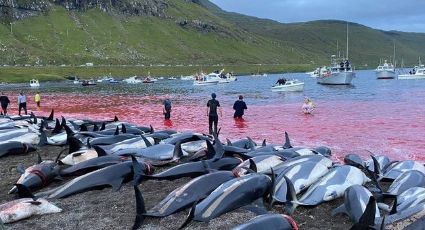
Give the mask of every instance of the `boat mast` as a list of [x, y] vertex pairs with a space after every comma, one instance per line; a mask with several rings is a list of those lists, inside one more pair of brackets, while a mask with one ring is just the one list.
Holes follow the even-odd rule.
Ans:
[[348, 50], [348, 41], [349, 43], [348, 38], [348, 31], [349, 33], [348, 28], [348, 20], [347, 23], [346, 28], [347, 26], [346, 31], [347, 32], [346, 39], [346, 59], [348, 60], [349, 59]]
[[337, 50], [336, 54], [338, 55], [338, 58], [340, 58], [339, 52], [338, 41], [337, 39], [336, 44], [336, 52]]
[[395, 41], [393, 41], [393, 47], [394, 45], [393, 50], [393, 58], [394, 70], [396, 66], [396, 65], [395, 61], [396, 63], [395, 56], [396, 49], [395, 45]]

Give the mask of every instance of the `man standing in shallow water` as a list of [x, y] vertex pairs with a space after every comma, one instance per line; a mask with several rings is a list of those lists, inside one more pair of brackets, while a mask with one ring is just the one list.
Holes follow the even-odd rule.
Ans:
[[20, 95], [18, 97], [18, 103], [19, 111], [19, 115], [21, 115], [21, 109], [24, 109], [25, 115], [27, 115], [26, 98], [26, 96], [22, 94], [24, 93], [22, 92], [20, 92]]
[[241, 119], [244, 114], [244, 110], [248, 109], [247, 108], [246, 104], [243, 100], [243, 96], [241, 95], [239, 95], [239, 100], [235, 101], [234, 106], [233, 104], [233, 108], [235, 111], [234, 116], [235, 120], [236, 118]]
[[[212, 99], [208, 101], [207, 106], [207, 115], [209, 118], [209, 134], [217, 133], [218, 116], [217, 111], [217, 107], [218, 107], [220, 114], [220, 116], [222, 116], [222, 112], [219, 101], [217, 100], [216, 99], [216, 94], [214, 93], [211, 94]], [[213, 126], [214, 124], [214, 128]]]
[[2, 91], [0, 98], [0, 102], [3, 114], [6, 115], [7, 115], [7, 108], [10, 103], [10, 101], [7, 96], [6, 97]]

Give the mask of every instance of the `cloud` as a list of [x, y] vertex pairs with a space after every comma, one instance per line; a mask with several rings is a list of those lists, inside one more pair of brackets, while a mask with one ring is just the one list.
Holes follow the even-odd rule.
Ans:
[[225, 10], [263, 18], [268, 18], [285, 23], [310, 21], [314, 20], [333, 19], [344, 20], [359, 23], [374, 28], [386, 30], [397, 30], [409, 32], [425, 32], [425, 1], [409, 0], [333, 0], [213, 0], [211, 1]]

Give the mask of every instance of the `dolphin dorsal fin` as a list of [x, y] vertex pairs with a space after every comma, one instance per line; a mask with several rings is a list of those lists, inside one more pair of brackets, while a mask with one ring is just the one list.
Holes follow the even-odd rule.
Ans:
[[118, 135], [119, 135], [119, 127], [117, 126], [114, 134], [115, 136]]
[[122, 126], [121, 129], [122, 134], [123, 133], [127, 133], [126, 127], [123, 123], [121, 126]]
[[106, 125], [104, 121], [101, 126], [100, 131], [105, 130], [106, 129]]
[[53, 120], [54, 118], [54, 109], [52, 109], [50, 114], [48, 118], [45, 120]]
[[115, 122], [119, 121], [118, 117], [116, 116], [115, 116], [113, 121]]
[[291, 145], [288, 133], [285, 131], [285, 142], [283, 146], [284, 149], [287, 149], [292, 148], [292, 145]]
[[95, 132], [99, 131], [99, 126], [98, 128], [97, 124], [94, 124], [93, 128], [93, 132]]
[[228, 146], [232, 146], [232, 142], [227, 138], [226, 137], [227, 144]]
[[264, 139], [262, 143], [262, 147], [264, 147], [268, 144], [266, 144], [266, 139]]

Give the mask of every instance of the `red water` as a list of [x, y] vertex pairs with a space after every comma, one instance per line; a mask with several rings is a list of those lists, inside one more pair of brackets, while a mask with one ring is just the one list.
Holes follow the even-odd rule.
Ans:
[[[366, 101], [315, 101], [317, 108], [313, 115], [304, 115], [301, 111], [301, 103], [288, 103], [277, 105], [249, 105], [243, 121], [234, 121], [233, 116], [232, 103], [222, 102], [223, 114], [218, 123], [221, 128], [221, 138], [227, 138], [234, 140], [249, 136], [259, 142], [266, 138], [269, 143], [283, 143], [285, 130], [289, 133], [293, 146], [310, 146], [324, 145], [331, 148], [335, 158], [340, 160], [347, 153], [354, 152], [366, 157], [369, 153], [389, 155], [391, 159], [411, 159], [425, 161], [424, 148], [425, 150], [425, 106], [421, 103]], [[82, 95], [72, 93], [64, 94], [53, 93], [48, 95], [42, 95], [42, 109], [38, 112], [33, 103], [29, 102], [29, 110], [33, 110], [37, 114], [47, 115], [53, 107], [57, 118], [61, 115], [66, 117], [97, 120], [110, 119], [117, 115], [120, 120], [142, 125], [152, 125], [156, 130], [167, 129], [174, 129], [180, 131], [191, 130], [206, 133], [208, 129], [208, 123], [206, 113], [206, 100], [202, 98], [194, 98], [181, 96], [177, 99], [173, 98], [173, 106], [171, 116], [171, 121], [164, 121], [161, 102], [166, 96], [145, 96], [123, 95], [104, 96]], [[16, 107], [13, 103], [11, 112], [16, 114]], [[16, 101], [16, 97], [12, 97], [11, 101]]]

